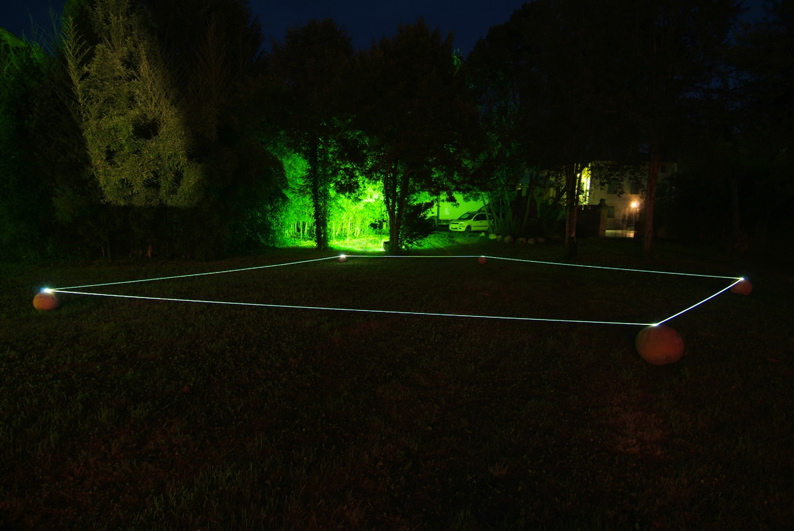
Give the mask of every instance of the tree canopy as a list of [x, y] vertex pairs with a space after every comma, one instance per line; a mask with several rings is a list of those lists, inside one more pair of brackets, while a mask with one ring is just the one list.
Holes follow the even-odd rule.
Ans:
[[364, 148], [369, 160], [369, 171], [382, 183], [385, 206], [389, 217], [390, 237], [390, 252], [400, 251], [404, 236], [401, 232], [413, 195], [420, 191], [438, 192], [453, 185], [465, 172], [464, 159], [478, 130], [477, 115], [458, 59], [454, 54], [452, 36], [443, 38], [439, 30], [432, 30], [420, 19], [414, 25], [401, 25], [393, 38], [385, 38], [361, 55], [357, 67], [360, 100], [353, 124], [364, 133]]
[[[317, 248], [329, 248], [331, 210], [353, 207], [359, 198], [382, 201], [391, 252], [399, 252], [422, 232], [421, 192], [434, 197], [449, 191], [490, 192], [492, 214], [503, 220], [500, 231], [557, 230], [556, 202], [567, 204], [564, 237], [574, 243], [584, 168], [645, 167], [645, 250], [649, 255], [653, 244], [655, 196], [661, 161], [678, 161], [682, 169], [667, 185], [679, 212], [706, 189], [722, 195], [712, 204], [714, 225], [727, 225], [737, 248], [746, 248], [763, 226], [782, 226], [793, 189], [787, 169], [791, 151], [790, 55], [792, 10], [790, 0], [771, 1], [766, 19], [754, 25], [738, 26], [739, 5], [735, 0], [605, 0], [596, 4], [571, 0], [532, 0], [487, 34], [465, 60], [454, 51], [452, 38], [420, 21], [401, 25], [365, 50], [353, 50], [349, 35], [331, 19], [315, 20], [289, 30], [285, 39], [263, 54], [263, 35], [245, 0], [67, 0], [60, 39], [49, 55], [4, 31], [0, 32], [0, 65], [4, 74], [0, 104], [0, 145], [4, 178], [0, 200], [4, 245], [15, 245], [27, 235], [59, 232], [52, 241], [90, 241], [89, 249], [127, 247], [127, 252], [209, 256], [227, 247], [275, 242], [285, 200], [310, 206], [312, 237]], [[551, 223], [529, 225], [543, 201]], [[384, 225], [380, 209], [357, 209], [375, 217], [373, 226]], [[51, 213], [39, 214], [29, 203], [52, 204]]]

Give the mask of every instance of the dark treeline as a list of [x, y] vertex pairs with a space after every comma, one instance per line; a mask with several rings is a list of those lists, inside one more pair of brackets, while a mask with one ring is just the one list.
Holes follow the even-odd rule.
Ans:
[[[435, 196], [449, 190], [488, 192], [496, 213], [501, 199], [511, 213], [501, 223], [519, 233], [532, 230], [528, 224], [539, 200], [561, 205], [567, 241], [575, 236], [580, 171], [598, 161], [641, 168], [645, 202], [645, 251], [652, 252], [655, 196], [661, 161], [677, 162], [666, 212], [678, 237], [702, 238], [743, 251], [790, 239], [792, 222], [787, 213], [794, 191], [789, 171], [792, 141], [792, 0], [770, 1], [764, 21], [743, 24], [739, 3], [732, 0], [534, 0], [489, 32], [466, 58], [455, 51], [452, 38], [419, 22], [402, 26], [366, 50], [354, 51], [348, 34], [332, 20], [317, 20], [289, 30], [285, 39], [263, 52], [265, 39], [245, 0], [67, 0], [57, 38], [47, 50], [0, 30], [0, 254], [5, 261], [59, 256], [120, 257], [149, 255], [205, 258], [279, 243], [283, 214], [290, 204], [289, 168], [299, 159], [306, 168], [297, 189], [311, 206], [313, 238], [318, 248], [328, 248], [331, 197], [358, 195], [366, 183], [379, 189], [392, 252], [412, 243], [425, 206], [416, 202], [421, 191]], [[522, 177], [529, 188], [524, 204], [515, 206], [515, 191]], [[604, 183], [615, 177], [606, 173], [595, 177]], [[559, 191], [549, 200], [549, 183]]]

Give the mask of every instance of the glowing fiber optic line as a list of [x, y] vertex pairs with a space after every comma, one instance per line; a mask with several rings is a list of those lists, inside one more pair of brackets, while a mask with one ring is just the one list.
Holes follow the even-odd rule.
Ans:
[[424, 316], [465, 318], [483, 319], [550, 322], [586, 324], [600, 324], [638, 326], [650, 326], [654, 323], [644, 323], [590, 320], [558, 319], [508, 316], [478, 315], [428, 312], [420, 312], [389, 310], [363, 309], [314, 306], [289, 305], [262, 303], [238, 302], [177, 298], [168, 298], [97, 293], [78, 291], [70, 291], [62, 289], [53, 289], [53, 292], [69, 294], [103, 297], [172, 302], [182, 302], [237, 306], [313, 310], [353, 312], [384, 314]]
[[743, 281], [743, 279], [739, 279], [735, 281], [735, 282], [710, 296], [695, 304], [665, 319], [657, 323], [653, 324], [653, 326], [657, 326], [662, 324], [673, 319], [694, 308], [701, 305], [710, 300], [727, 291], [737, 284]]
[[[743, 281], [744, 277], [734, 277], [688, 273], [619, 268], [615, 267], [564, 263], [480, 255], [348, 255], [342, 254], [321, 258], [219, 271], [159, 277], [154, 278], [113, 282], [58, 288], [42, 288], [41, 293], [62, 293], [105, 297], [174, 302], [186, 302], [238, 306], [354, 312], [388, 314], [510, 320], [590, 324], [606, 324], [636, 326], [656, 326], [671, 320], [712, 299]], [[645, 323], [610, 321], [504, 316], [386, 310], [274, 304], [157, 297], [94, 293], [70, 290], [94, 287], [108, 286], [204, 276], [247, 271], [331, 260], [339, 257], [348, 258], [487, 258], [525, 263], [599, 269], [627, 272], [634, 272], [735, 280], [732, 284], [695, 304], [657, 323]]]
[[270, 264], [245, 268], [189, 274], [160, 277], [154, 278], [102, 283], [76, 286], [70, 286], [62, 288], [52, 289], [54, 291], [108, 286], [166, 280], [204, 276], [247, 271], [301, 264], [328, 260], [337, 258], [336, 254], [335, 256], [299, 261], [275, 264]]
[[347, 257], [350, 258], [478, 258], [483, 255], [352, 255], [348, 254]]
[[575, 264], [533, 260], [512, 258], [491, 256], [486, 255], [485, 258], [529, 263], [549, 265], [586, 268], [610, 270], [628, 272], [650, 273], [683, 276], [700, 277], [717, 279], [742, 280], [738, 277], [722, 276], [691, 273], [686, 273], [663, 271], [623, 268], [612, 267], [581, 264]]

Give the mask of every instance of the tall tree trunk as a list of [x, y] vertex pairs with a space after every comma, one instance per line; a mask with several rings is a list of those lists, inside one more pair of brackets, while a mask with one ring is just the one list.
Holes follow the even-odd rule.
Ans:
[[400, 239], [409, 192], [409, 187], [412, 171], [408, 170], [401, 172], [399, 176], [395, 173], [400, 169], [394, 169], [392, 175], [384, 180], [384, 184], [391, 182], [393, 186], [384, 186], [386, 208], [389, 219], [389, 234], [390, 238], [388, 251], [392, 254], [398, 254], [401, 250], [401, 237]]
[[320, 166], [319, 144], [314, 140], [309, 148], [309, 175], [313, 205], [315, 226], [315, 236], [316, 248], [320, 250], [324, 250], [328, 249], [328, 217], [327, 213], [328, 199], [328, 191], [326, 186], [322, 168]]
[[578, 164], [570, 164], [565, 166], [566, 192], [566, 233], [565, 238], [566, 254], [568, 258], [572, 259], [577, 257], [578, 253], [576, 238], [576, 231], [578, 208], [578, 183], [579, 179], [577, 173]]
[[389, 245], [385, 250], [394, 255], [399, 249], [399, 225], [397, 221], [397, 196], [398, 190], [396, 172], [396, 168], [391, 168], [383, 177], [384, 202], [388, 219], [389, 242], [385, 242]]
[[392, 209], [388, 209], [389, 227], [389, 235], [388, 250], [389, 254], [396, 254], [400, 251], [399, 238], [399, 232], [400, 228], [397, 219], [397, 213]]
[[529, 222], [530, 217], [537, 217], [537, 213], [536, 211], [537, 207], [535, 204], [535, 209], [534, 216], [532, 216], [533, 212], [534, 193], [537, 186], [537, 173], [533, 171], [530, 178], [532, 180], [527, 184], [526, 195], [526, 199], [523, 217], [521, 227], [521, 233], [525, 236], [527, 235]]
[[646, 258], [651, 258], [652, 254], [654, 234], [654, 210], [660, 166], [661, 164], [659, 146], [657, 142], [653, 142], [651, 146], [650, 160], [647, 184], [645, 207], [644, 240], [644, 253]]

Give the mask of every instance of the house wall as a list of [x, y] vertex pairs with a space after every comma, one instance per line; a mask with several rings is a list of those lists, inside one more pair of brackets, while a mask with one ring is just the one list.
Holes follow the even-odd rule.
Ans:
[[577, 222], [576, 233], [578, 237], [605, 237], [606, 223], [607, 208], [601, 205], [580, 205], [577, 217]]
[[[605, 212], [605, 235], [632, 236], [639, 220], [640, 222], [645, 202], [645, 192], [644, 185], [639, 187], [635, 184], [633, 189], [629, 178], [625, 177], [622, 181], [623, 194], [618, 195], [618, 186], [600, 186], [596, 179], [589, 179], [589, 185], [586, 190], [585, 203], [589, 205], [603, 205]], [[663, 163], [660, 170], [659, 181], [668, 178], [675, 171], [675, 165], [671, 163]]]
[[477, 211], [485, 207], [485, 203], [481, 200], [464, 200], [464, 194], [457, 192], [451, 192], [458, 202], [452, 202], [446, 201], [447, 193], [443, 193], [437, 196], [432, 196], [426, 193], [421, 195], [420, 199], [424, 202], [434, 201], [434, 205], [428, 213], [429, 216], [433, 217], [436, 223], [440, 225], [447, 225], [451, 221], [456, 219], [461, 215], [467, 212]]

